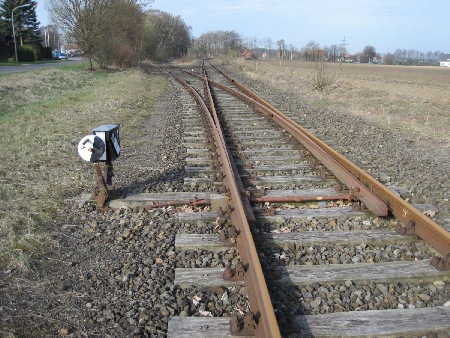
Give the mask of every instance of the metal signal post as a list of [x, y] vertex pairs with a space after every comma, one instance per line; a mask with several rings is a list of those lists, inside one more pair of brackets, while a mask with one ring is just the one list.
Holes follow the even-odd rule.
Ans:
[[[113, 167], [112, 162], [120, 156], [120, 146], [119, 125], [115, 124], [106, 124], [95, 128], [91, 131], [94, 134], [85, 136], [78, 144], [78, 153], [83, 160], [94, 163], [97, 176], [97, 184], [91, 199], [96, 199], [97, 210], [105, 210], [105, 203], [112, 194], [112, 187]], [[103, 170], [103, 172], [100, 166], [100, 161], [105, 163]]]

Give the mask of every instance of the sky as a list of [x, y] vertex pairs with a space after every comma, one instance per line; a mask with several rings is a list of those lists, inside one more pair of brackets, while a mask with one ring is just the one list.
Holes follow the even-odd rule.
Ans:
[[[435, 51], [450, 53], [450, 0], [436, 0], [432, 1], [420, 0], [154, 0], [150, 7], [181, 17], [186, 24], [192, 28], [193, 37], [198, 37], [203, 33], [219, 30], [232, 30], [247, 38], [255, 38], [261, 41], [270, 36], [275, 49], [277, 40], [284, 39], [287, 46], [294, 45], [298, 50], [312, 41], [319, 43], [321, 47], [344, 44], [350, 53], [361, 52], [367, 44], [375, 47], [376, 51], [382, 54], [400, 49], [414, 49], [422, 52]], [[45, 0], [38, 1], [37, 14], [42, 26], [50, 23], [45, 6]], [[262, 41], [259, 46], [264, 47]]]

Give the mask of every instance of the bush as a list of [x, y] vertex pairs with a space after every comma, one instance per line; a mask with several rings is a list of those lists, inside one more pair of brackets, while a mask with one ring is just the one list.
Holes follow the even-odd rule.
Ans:
[[322, 59], [316, 63], [314, 73], [314, 88], [322, 92], [326, 86], [330, 84], [329, 78], [326, 76], [325, 71], [325, 65], [324, 58], [320, 58]]
[[36, 59], [36, 53], [34, 49], [30, 46], [22, 46], [17, 49], [17, 53], [18, 59], [17, 61], [24, 62], [34, 62]]
[[42, 47], [41, 49], [40, 58], [38, 59], [52, 59], [53, 57], [52, 52], [52, 48], [50, 47]]

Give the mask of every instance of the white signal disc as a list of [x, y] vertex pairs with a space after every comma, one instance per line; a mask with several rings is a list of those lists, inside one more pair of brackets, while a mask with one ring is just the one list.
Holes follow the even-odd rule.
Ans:
[[81, 140], [78, 145], [78, 152], [81, 158], [86, 161], [93, 162], [97, 162], [103, 155], [105, 151], [105, 144], [101, 138], [97, 136], [93, 135], [88, 135]]

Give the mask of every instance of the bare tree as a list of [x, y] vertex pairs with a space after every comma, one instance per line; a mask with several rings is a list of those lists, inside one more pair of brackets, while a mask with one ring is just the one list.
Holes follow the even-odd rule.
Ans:
[[[131, 37], [138, 38], [137, 34], [143, 21], [141, 17], [142, 13], [141, 7], [152, 2], [148, 0], [144, 1], [140, 0], [48, 0], [48, 8], [52, 15], [53, 21], [59, 25], [67, 35], [73, 37], [80, 47], [89, 61], [90, 69], [93, 69], [93, 60], [97, 61], [101, 67], [106, 67], [118, 58], [115, 53], [120, 45], [122, 50], [125, 41]], [[132, 41], [128, 41], [135, 46], [142, 46], [142, 43], [137, 43], [136, 38]]]
[[255, 51], [258, 46], [258, 39], [255, 37], [247, 37], [249, 38], [244, 38], [244, 42], [243, 43], [245, 48], [246, 48], [254, 52], [255, 56], [256, 54], [256, 52]]
[[363, 61], [369, 63], [375, 58], [377, 54], [375, 49], [376, 48], [370, 45], [368, 45], [364, 47], [363, 51], [364, 59]]
[[313, 61], [318, 61], [324, 54], [324, 50], [320, 48], [320, 44], [319, 43], [314, 41], [310, 41], [303, 49], [303, 53], [306, 60]]
[[271, 38], [270, 37], [266, 37], [264, 40], [264, 46], [266, 50], [264, 50], [268, 53], [270, 53], [270, 51], [273, 47], [273, 42]]
[[327, 52], [329, 60], [334, 62], [337, 61], [338, 61], [339, 55], [339, 46], [337, 45], [331, 45], [330, 47], [326, 48], [324, 48]]
[[103, 15], [109, 4], [109, 0], [49, 0], [48, 4], [54, 22], [59, 24], [61, 28], [65, 33], [73, 36], [89, 61], [90, 69], [93, 69], [93, 60], [95, 49], [101, 38], [101, 31], [99, 23], [104, 18]]
[[49, 47], [53, 50], [54, 49], [58, 49], [60, 45], [60, 41], [61, 39], [60, 34], [56, 25], [47, 25], [49, 26], [41, 27], [40, 30], [41, 38], [43, 42], [43, 46], [48, 47]]
[[191, 28], [185, 24], [181, 17], [172, 15], [165, 12], [155, 10], [147, 13], [145, 28], [145, 48], [146, 56], [152, 59], [159, 60], [169, 59], [186, 55], [191, 43], [191, 35], [190, 37]]
[[384, 64], [389, 65], [393, 65], [395, 62], [395, 55], [392, 53], [387, 53], [384, 58]]
[[285, 40], [283, 39], [281, 39], [277, 41], [278, 51], [278, 58], [281, 59], [285, 59], [286, 57], [286, 47]]
[[121, 0], [116, 3], [113, 9], [114, 24], [110, 25], [110, 30], [109, 34], [114, 34], [115, 38], [115, 42], [109, 52], [114, 55], [114, 62], [118, 65], [122, 67], [126, 65], [130, 66], [134, 65], [139, 61], [144, 45], [144, 31], [145, 15], [138, 4], [131, 1], [127, 1]]
[[143, 48], [144, 14], [139, 6], [131, 1], [123, 0], [111, 0], [110, 4], [103, 14], [102, 20], [98, 22], [100, 30], [99, 40], [94, 48], [94, 60], [98, 63], [101, 68], [105, 68], [112, 64], [115, 64], [121, 67], [135, 65]]
[[293, 44], [289, 44], [290, 60], [293, 60], [295, 52], [296, 52], [296, 49], [294, 45]]
[[219, 55], [228, 55], [237, 56], [240, 52], [243, 47], [242, 37], [235, 31], [215, 31], [213, 32], [208, 32], [201, 35], [195, 42], [194, 47], [197, 51], [197, 52], [203, 56], [208, 56], [213, 57]]

